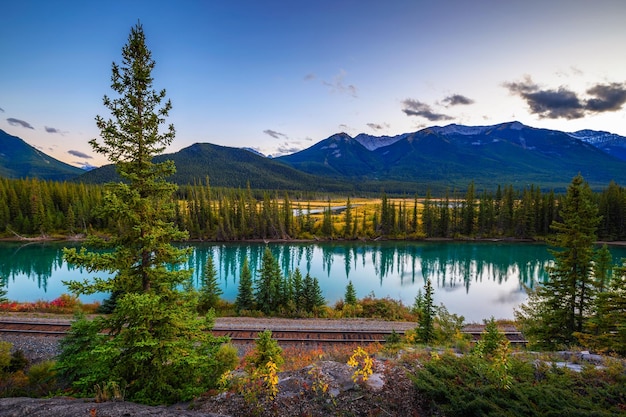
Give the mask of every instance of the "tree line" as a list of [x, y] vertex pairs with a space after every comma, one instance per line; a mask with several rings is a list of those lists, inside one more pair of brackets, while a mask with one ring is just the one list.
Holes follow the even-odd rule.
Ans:
[[[422, 196], [394, 198], [382, 193], [376, 206], [368, 209], [352, 204], [348, 196], [341, 213], [333, 212], [330, 201], [320, 215], [312, 214], [311, 201], [323, 197], [311, 195], [303, 202], [301, 194], [294, 200], [287, 192], [211, 187], [207, 179], [205, 183], [183, 186], [174, 195], [176, 202], [173, 221], [180, 229], [187, 230], [191, 239], [226, 241], [257, 239], [373, 239], [378, 238], [403, 239], [477, 237], [543, 238], [553, 233], [550, 228], [553, 221], [558, 220], [563, 197], [534, 185], [518, 190], [511, 185], [499, 187], [494, 191], [476, 191], [472, 182], [464, 193], [454, 191], [435, 197], [428, 191]], [[47, 235], [70, 235], [95, 231], [103, 232], [112, 231], [115, 225], [102, 211], [103, 201], [107, 194], [107, 186], [31, 179], [14, 179], [0, 178], [0, 226], [5, 237], [14, 234], [24, 236]], [[604, 190], [593, 193], [592, 197], [599, 210], [598, 238], [607, 241], [626, 240], [626, 189], [612, 181]]]

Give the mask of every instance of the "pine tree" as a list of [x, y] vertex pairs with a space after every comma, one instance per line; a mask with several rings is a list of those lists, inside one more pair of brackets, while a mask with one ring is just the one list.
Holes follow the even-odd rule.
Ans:
[[421, 314], [418, 321], [417, 335], [420, 341], [424, 343], [429, 343], [435, 339], [434, 325], [435, 315], [436, 315], [433, 296], [434, 292], [430, 278], [428, 279], [425, 284], [424, 289], [424, 297], [423, 295]]
[[527, 337], [536, 339], [538, 344], [544, 347], [553, 348], [573, 343], [576, 339], [574, 333], [583, 331], [585, 320], [589, 317], [596, 293], [592, 271], [594, 251], [594, 243], [596, 239], [596, 228], [599, 221], [598, 211], [589, 186], [579, 174], [572, 180], [560, 210], [561, 222], [553, 222], [552, 227], [556, 233], [550, 240], [551, 245], [562, 250], [551, 250], [555, 258], [554, 265], [548, 268], [549, 280], [537, 289], [537, 294], [530, 299], [528, 305], [522, 307], [519, 317], [522, 321], [528, 323]]
[[356, 305], [358, 301], [357, 298], [356, 292], [352, 282], [350, 280], [346, 287], [344, 298], [344, 303], [348, 305]]
[[465, 200], [463, 205], [462, 224], [462, 233], [466, 236], [471, 236], [474, 230], [475, 224], [475, 188], [473, 180], [469, 185], [466, 193]]
[[296, 268], [292, 275], [292, 281], [293, 295], [296, 312], [304, 311], [304, 303], [305, 305], [304, 296], [304, 291], [303, 280], [302, 275], [299, 268]]
[[601, 293], [606, 290], [611, 279], [611, 274], [613, 267], [613, 261], [612, 256], [606, 244], [605, 244], [595, 254], [593, 266], [593, 274], [595, 278], [595, 285], [598, 292]]
[[203, 272], [202, 284], [199, 293], [198, 310], [201, 314], [205, 314], [212, 308], [218, 307], [217, 305], [223, 292], [218, 282], [217, 273], [212, 256], [209, 256], [205, 264]]
[[303, 281], [303, 303], [304, 311], [308, 313], [312, 313], [318, 308], [323, 307], [326, 303], [319, 285], [319, 281], [315, 277], [311, 277], [309, 273], [307, 273]]
[[599, 294], [596, 303], [596, 315], [588, 321], [587, 327], [588, 333], [593, 334], [590, 338], [590, 345], [598, 351], [607, 351], [616, 353], [620, 355], [626, 355], [626, 259], [622, 259], [622, 265], [615, 268], [607, 289]]
[[334, 229], [332, 217], [332, 211], [329, 199], [328, 205], [323, 212], [322, 229], [321, 231], [324, 236], [328, 238], [333, 238], [333, 231]]
[[273, 256], [270, 249], [266, 246], [262, 260], [262, 265], [259, 271], [259, 278], [257, 282], [255, 297], [257, 308], [265, 314], [269, 314], [273, 312], [277, 311], [277, 303], [279, 300], [279, 288], [282, 275], [278, 263]]
[[319, 280], [315, 277], [313, 279], [313, 286], [311, 291], [313, 303], [311, 311], [314, 312], [321, 307], [325, 306], [326, 302], [319, 284]]
[[254, 306], [253, 284], [252, 275], [249, 268], [247, 256], [244, 259], [240, 274], [238, 288], [238, 292], [235, 303], [237, 314], [244, 310], [252, 310]]
[[0, 304], [9, 302], [7, 296], [8, 292], [6, 288], [7, 282], [7, 281], [4, 277], [0, 277]]
[[[83, 369], [80, 384], [88, 391], [103, 381], [115, 381], [125, 385], [128, 399], [146, 403], [167, 403], [190, 399], [216, 384], [219, 370], [213, 355], [223, 341], [210, 335], [211, 320], [199, 320], [196, 311], [197, 299], [180, 290], [190, 277], [190, 270], [175, 268], [188, 260], [189, 250], [175, 247], [170, 243], [188, 237], [173, 224], [175, 185], [165, 179], [176, 171], [172, 161], [154, 163], [153, 158], [164, 151], [174, 137], [174, 127], [170, 124], [162, 134], [159, 128], [172, 106], [169, 100], [163, 103], [166, 90], [154, 91], [152, 74], [155, 63], [146, 45], [143, 27], [138, 23], [131, 31], [127, 43], [122, 50], [122, 65], [112, 65], [112, 88], [119, 96], [115, 98], [104, 97], [103, 101], [113, 118], [108, 121], [97, 115], [96, 123], [101, 133], [101, 142], [96, 139], [89, 141], [94, 150], [104, 155], [114, 164], [123, 182], [107, 184], [107, 192], [102, 205], [101, 215], [113, 225], [109, 239], [91, 237], [90, 244], [100, 248], [110, 248], [111, 252], [89, 252], [85, 249], [65, 249], [66, 262], [94, 271], [108, 272], [112, 276], [83, 282], [73, 281], [66, 284], [76, 295], [103, 292], [120, 293], [111, 316], [93, 321], [96, 332], [108, 331], [108, 337], [98, 338], [83, 347], [80, 353], [89, 356], [89, 369]], [[61, 373], [71, 373], [73, 355], [69, 354], [59, 366]]]
[[344, 238], [348, 239], [352, 237], [351, 235], [353, 230], [352, 226], [353, 220], [352, 211], [352, 207], [349, 196], [346, 203], [346, 207], [344, 215], [344, 221], [345, 223], [343, 235]]

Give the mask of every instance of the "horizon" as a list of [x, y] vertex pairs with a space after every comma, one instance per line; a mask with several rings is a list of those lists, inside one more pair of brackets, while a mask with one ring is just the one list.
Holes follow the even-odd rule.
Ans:
[[475, 5], [459, 0], [438, 2], [400, 1], [383, 4], [373, 1], [319, 2], [307, 5], [278, 0], [260, 4], [251, 0], [225, 4], [190, 0], [176, 3], [137, 1], [84, 2], [69, 0], [54, 4], [41, 0], [5, 4], [6, 23], [0, 28], [0, 37], [8, 40], [3, 56], [3, 75], [0, 84], [0, 128], [53, 157], [74, 166], [100, 166], [108, 162], [90, 148], [88, 141], [99, 136], [94, 119], [97, 114], [109, 118], [101, 97], [113, 94], [110, 86], [111, 62], [119, 63], [130, 29], [140, 20], [156, 65], [153, 73], [155, 90], [165, 89], [174, 106], [166, 123], [173, 123], [178, 133], [167, 154], [200, 142], [249, 149], [275, 157], [300, 151], [336, 133], [394, 136], [438, 125], [459, 124], [469, 126], [497, 125], [511, 119], [532, 127], [571, 132], [588, 129], [626, 136], [626, 79], [622, 73], [626, 57], [618, 53], [626, 41], [626, 3], [610, 0], [595, 2], [487, 2]]

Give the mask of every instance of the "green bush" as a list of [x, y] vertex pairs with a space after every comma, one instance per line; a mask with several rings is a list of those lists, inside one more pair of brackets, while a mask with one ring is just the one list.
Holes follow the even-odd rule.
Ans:
[[358, 317], [371, 318], [375, 318], [387, 320], [410, 320], [413, 318], [408, 308], [400, 301], [389, 298], [377, 299], [373, 295], [363, 298], [358, 304], [363, 308]]
[[0, 369], [2, 372], [6, 372], [10, 365], [11, 361], [11, 352], [12, 344], [4, 341], [0, 341]]
[[28, 378], [28, 386], [30, 395], [38, 397], [40, 396], [49, 395], [57, 390], [58, 386], [57, 381], [55, 363], [54, 361], [45, 361], [33, 365], [29, 368], [26, 374]]
[[280, 367], [284, 362], [283, 353], [282, 349], [278, 344], [276, 340], [272, 339], [272, 334], [271, 330], [266, 330], [259, 333], [259, 337], [255, 343], [256, 345], [254, 350], [248, 360], [248, 368], [262, 368], [266, 366], [269, 361]]
[[422, 368], [415, 371], [412, 378], [417, 389], [419, 398], [430, 413], [449, 417], [464, 416], [566, 416], [595, 417], [623, 415], [623, 407], [626, 397], [626, 375], [622, 373], [610, 373], [596, 370], [592, 373], [578, 373], [553, 366], [535, 368], [534, 364], [508, 357], [508, 372], [511, 378], [510, 386], [505, 387], [490, 378], [489, 370], [495, 363], [475, 355], [466, 355], [462, 357], [444, 355], [424, 363]]

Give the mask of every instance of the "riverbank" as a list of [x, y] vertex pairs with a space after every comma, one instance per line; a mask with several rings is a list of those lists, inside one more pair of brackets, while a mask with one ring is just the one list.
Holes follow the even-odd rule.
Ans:
[[[389, 238], [378, 237], [374, 238], [360, 237], [355, 239], [335, 238], [323, 238], [315, 237], [310, 239], [253, 239], [231, 240], [216, 240], [190, 239], [180, 242], [199, 243], [274, 243], [272, 244], [283, 243], [287, 244], [294, 243], [342, 242], [358, 242], [371, 243], [385, 241], [400, 242], [404, 241], [411, 242], [492, 242], [515, 243], [545, 243], [544, 239], [521, 238], [505, 237], [438, 237], [414, 239], [406, 238]], [[77, 234], [75, 235], [48, 235], [28, 237], [29, 236], [4, 236], [0, 237], [0, 242], [80, 242], [87, 240], [87, 236], [83, 234]], [[626, 241], [607, 241], [602, 240], [594, 242], [598, 245], [621, 246], [626, 246]]]

